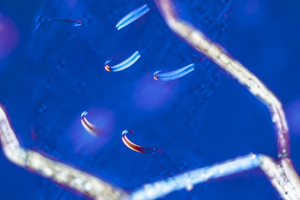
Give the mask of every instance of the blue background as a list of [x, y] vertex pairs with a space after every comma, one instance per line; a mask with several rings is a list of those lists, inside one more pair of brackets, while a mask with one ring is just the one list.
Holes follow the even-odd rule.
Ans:
[[[110, 0], [69, 0], [35, 1], [0, 0], [0, 24], [3, 28], [0, 35], [0, 102], [6, 106], [14, 127], [19, 136], [24, 147], [41, 151], [84, 169], [128, 191], [133, 191], [144, 184], [172, 176], [182, 171], [206, 166], [252, 152], [266, 154], [276, 158], [276, 147], [274, 130], [267, 108], [252, 96], [241, 86], [175, 36], [166, 26], [153, 2], [149, 0], [138, 1]], [[261, 79], [282, 100], [291, 130], [292, 155], [296, 168], [300, 167], [300, 94], [299, 21], [300, 2], [296, 0], [283, 1], [267, 0], [234, 0], [229, 2], [225, 0], [182, 0], [177, 3], [182, 17], [198, 26], [210, 37], [224, 46], [238, 59]], [[259, 169], [198, 185], [190, 192], [183, 190], [167, 195], [164, 199], [172, 200], [177, 199], [279, 199], [278, 195]], [[57, 186], [52, 182], [13, 165], [0, 153], [0, 195], [2, 200], [27, 199], [85, 199]], [[157, 70], [170, 71], [194, 62], [196, 68], [194, 72], [180, 79], [169, 82], [161, 82], [153, 80], [152, 73]], [[132, 151], [122, 144], [121, 133], [125, 129], [132, 129], [136, 134], [128, 137], [136, 143], [148, 147], [163, 149], [163, 154], [159, 155], [140, 154]], [[120, 62], [137, 50], [141, 52], [142, 58], [131, 67], [121, 72], [109, 73], [103, 69], [104, 62], [110, 58], [114, 64]], [[145, 3], [151, 7], [151, 11], [137, 21], [119, 31], [115, 31], [115, 24], [126, 14]], [[106, 131], [111, 136], [107, 139], [91, 136], [80, 124], [80, 115], [85, 110], [91, 111], [88, 120]], [[36, 21], [40, 15], [44, 18], [77, 19], [82, 20], [82, 26], [78, 27], [37, 25]]]

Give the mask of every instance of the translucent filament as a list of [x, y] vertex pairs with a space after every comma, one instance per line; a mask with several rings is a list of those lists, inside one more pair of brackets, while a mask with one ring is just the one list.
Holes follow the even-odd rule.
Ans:
[[194, 64], [195, 63], [191, 64], [182, 68], [173, 71], [160, 74], [161, 70], [157, 71], [153, 73], [153, 78], [156, 80], [168, 81], [177, 79], [182, 77], [186, 75], [194, 70]]
[[127, 138], [126, 134], [129, 132], [133, 134], [135, 133], [131, 130], [124, 130], [122, 133], [122, 140], [125, 145], [132, 150], [140, 153], [154, 154], [156, 150], [154, 149], [156, 148], [147, 148], [137, 145], [133, 143]]
[[114, 66], [110, 66], [109, 63], [112, 61], [110, 60], [109, 60], [105, 62], [105, 66], [104, 67], [106, 71], [111, 72], [111, 71], [114, 72], [121, 71], [133, 65], [141, 56], [139, 52], [140, 51], [137, 51], [135, 52], [128, 58], [122, 62]]
[[92, 112], [87, 111], [84, 111], [81, 115], [81, 122], [85, 129], [90, 133], [94, 135], [98, 135], [102, 133], [102, 131], [94, 125], [89, 122], [86, 118], [86, 115]]
[[116, 28], [118, 30], [119, 30], [125, 27], [138, 19], [147, 13], [150, 9], [147, 4], [144, 4], [144, 5], [132, 11], [125, 16], [117, 23]]

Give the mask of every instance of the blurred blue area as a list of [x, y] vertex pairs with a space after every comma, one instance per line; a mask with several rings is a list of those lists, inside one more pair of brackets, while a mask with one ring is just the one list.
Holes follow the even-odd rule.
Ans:
[[[252, 152], [266, 154], [276, 158], [276, 147], [274, 131], [267, 108], [258, 101], [234, 80], [219, 71], [217, 67], [196, 53], [173, 34], [165, 24], [153, 2], [149, 0], [140, 1], [106, 0], [68, 0], [36, 1], [0, 0], [0, 102], [6, 106], [14, 127], [25, 147], [38, 150], [75, 165], [131, 192], [146, 183], [166, 178], [183, 171], [209, 165]], [[282, 101], [286, 109], [291, 131], [292, 155], [296, 168], [300, 168], [300, 83], [300, 59], [298, 55], [300, 43], [299, 15], [300, 7], [299, 1], [249, 0], [202, 0], [179, 0], [178, 5], [182, 17], [198, 26], [209, 36], [221, 44], [270, 87]], [[181, 199], [279, 199], [278, 195], [259, 169], [250, 172], [198, 185], [190, 192], [183, 190], [172, 193], [163, 198], [168, 200]], [[44, 199], [48, 200], [61, 199], [83, 199], [49, 181], [13, 165], [0, 153], [0, 199], [6, 200], [23, 199]], [[88, 117], [91, 122], [102, 126], [100, 119], [106, 118], [105, 127], [110, 136], [109, 140], [104, 141], [99, 137], [92, 137], [80, 124], [80, 114], [86, 110], [93, 112]], [[152, 77], [152, 73], [157, 70], [170, 71], [187, 65], [194, 62], [196, 67], [194, 72], [180, 79], [169, 82], [157, 82]], [[128, 136], [136, 143], [148, 147], [153, 147], [164, 150], [162, 155], [139, 154], [127, 148], [121, 141], [121, 134], [124, 129], [131, 129], [137, 134]], [[114, 30], [116, 23], [126, 14], [145, 3], [149, 4], [151, 11], [137, 21], [119, 31]], [[105, 61], [111, 59], [113, 63], [119, 63], [137, 50], [141, 52], [142, 58], [131, 67], [121, 72], [109, 73], [103, 69]], [[82, 26], [78, 27], [37, 25], [36, 21], [39, 17], [82, 20]]]

